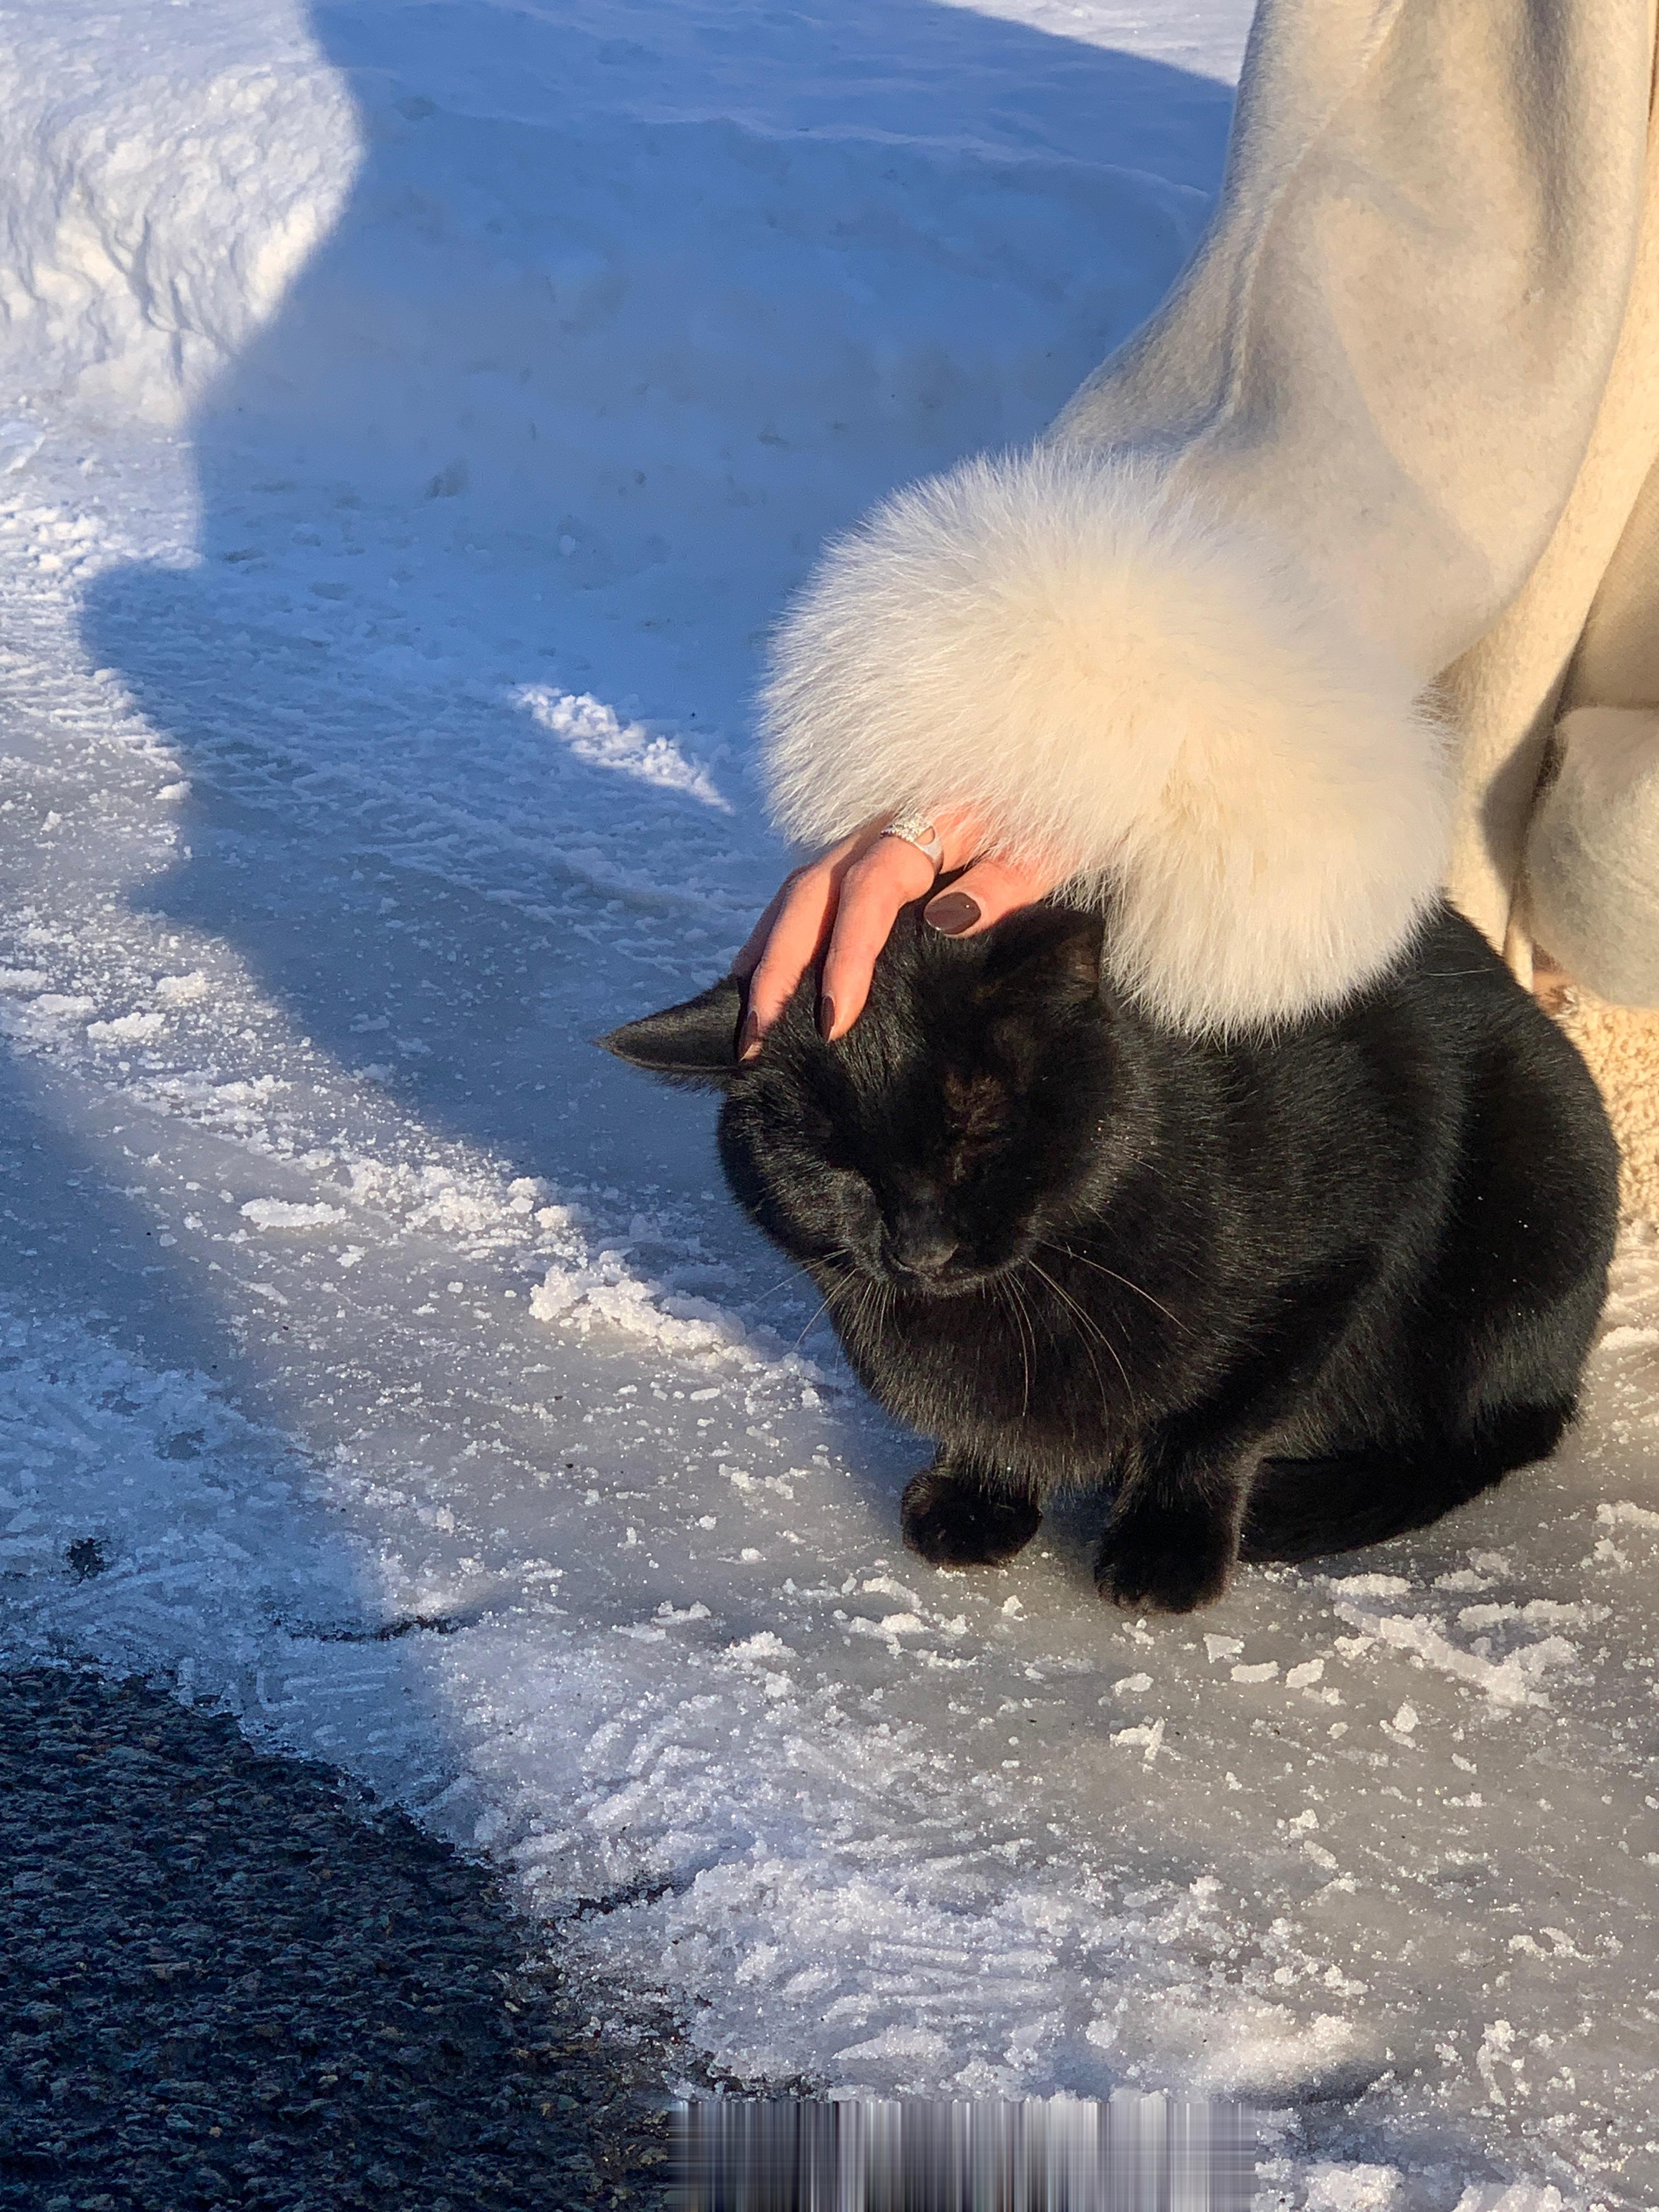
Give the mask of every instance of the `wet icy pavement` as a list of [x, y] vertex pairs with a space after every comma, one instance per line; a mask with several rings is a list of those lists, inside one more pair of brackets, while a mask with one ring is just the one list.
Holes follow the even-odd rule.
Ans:
[[[1646, 1460], [1655, 1372], [1653, 1257], [1626, 1254], [1590, 1419], [1570, 1455], [1422, 1540], [1314, 1572], [1255, 1573], [1196, 1622], [1120, 1620], [1092, 1597], [1087, 1513], [1061, 1516], [1013, 1569], [975, 1577], [934, 1573], [896, 1546], [896, 1495], [920, 1449], [862, 1404], [805, 1295], [714, 1191], [707, 1108], [657, 1094], [586, 1048], [587, 1033], [702, 976], [653, 914], [575, 885], [537, 915], [490, 898], [295, 780], [273, 793], [202, 745], [187, 793], [172, 757], [125, 742], [118, 689], [38, 647], [14, 663], [5, 801], [17, 885], [4, 964], [14, 1283], [3, 1552], [9, 1647], [168, 1668], [267, 1741], [341, 1763], [447, 1837], [495, 1852], [543, 1914], [599, 1898], [612, 1909], [572, 1929], [617, 1994], [671, 1992], [695, 2045], [741, 2072], [880, 2088], [1098, 2092], [1120, 2079], [1252, 2092], [1289, 2112], [1285, 2154], [1392, 2164], [1425, 2203], [1505, 2166], [1634, 2204], [1650, 2189], [1655, 1729], [1651, 1613], [1659, 1496]], [[77, 1582], [65, 1554], [91, 1539], [107, 1571]]]

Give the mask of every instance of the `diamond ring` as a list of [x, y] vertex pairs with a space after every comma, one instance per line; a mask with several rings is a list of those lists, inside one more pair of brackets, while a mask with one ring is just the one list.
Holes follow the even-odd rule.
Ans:
[[907, 815], [895, 818], [882, 830], [881, 836], [896, 838], [915, 847], [932, 863], [937, 872], [943, 866], [943, 845], [933, 821], [919, 816]]

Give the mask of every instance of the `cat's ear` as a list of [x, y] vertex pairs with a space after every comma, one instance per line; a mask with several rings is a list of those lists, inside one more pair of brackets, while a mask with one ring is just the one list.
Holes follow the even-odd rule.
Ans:
[[624, 1024], [594, 1041], [597, 1044], [629, 1064], [669, 1081], [693, 1087], [728, 1088], [738, 1071], [737, 1033], [743, 1010], [743, 990], [735, 978], [728, 976], [693, 999]]
[[1018, 911], [996, 926], [992, 933], [986, 971], [988, 981], [999, 988], [1013, 986], [1024, 991], [1037, 992], [1071, 1005], [1096, 999], [1100, 994], [1104, 932], [1104, 918], [1097, 912], [1046, 903]]

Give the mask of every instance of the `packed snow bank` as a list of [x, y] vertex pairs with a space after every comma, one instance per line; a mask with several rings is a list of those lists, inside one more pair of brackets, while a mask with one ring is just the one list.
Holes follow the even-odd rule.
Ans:
[[7, 325], [15, 380], [38, 401], [72, 394], [83, 404], [171, 427], [282, 306], [293, 279], [340, 216], [358, 163], [356, 120], [347, 86], [307, 34], [302, 13], [292, 8], [109, 8], [84, 0], [59, 0], [12, 17], [14, 35], [0, 51], [0, 111], [7, 117], [7, 182], [0, 201], [0, 311]]
[[45, 0], [13, 12], [9, 402], [0, 432], [0, 828], [10, 877], [0, 957], [0, 1169], [8, 1171], [0, 1645], [166, 1671], [270, 1742], [328, 1756], [503, 1865], [619, 2013], [666, 1999], [693, 2050], [744, 2075], [882, 2091], [1099, 2092], [1121, 2081], [1250, 2092], [1282, 2112], [1263, 2187], [1328, 2212], [1536, 2212], [1659, 2198], [1651, 2121], [1658, 1260], [1629, 1250], [1585, 1427], [1565, 1458], [1424, 1538], [1323, 1572], [1255, 1574], [1196, 1624], [1103, 1615], [1088, 1585], [1086, 1525], [1065, 1516], [1006, 1573], [939, 1576], [897, 1551], [896, 1498], [919, 1449], [862, 1403], [808, 1298], [717, 1191], [705, 1105], [653, 1092], [586, 1040], [716, 974], [782, 863], [757, 817], [746, 731], [755, 641], [824, 532], [902, 477], [1034, 428], [1174, 273], [1213, 186], [1245, 3], [1150, 11], [848, 1], [817, 13], [653, 0], [532, 6], [201, 0], [188, 9]]

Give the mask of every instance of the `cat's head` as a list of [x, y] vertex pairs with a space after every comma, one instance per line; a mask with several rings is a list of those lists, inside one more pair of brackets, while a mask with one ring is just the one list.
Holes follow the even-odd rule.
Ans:
[[848, 1036], [826, 1045], [814, 1027], [814, 980], [809, 975], [751, 1065], [739, 1066], [734, 1050], [743, 992], [731, 977], [685, 1004], [625, 1025], [599, 1042], [623, 1059], [669, 1080], [724, 1091], [719, 1144], [728, 1181], [751, 1218], [797, 1260], [941, 1298], [969, 1291], [1032, 1255], [1096, 1205], [1116, 1150], [1109, 1133], [1121, 1026], [1101, 982], [1102, 925], [1099, 917], [1051, 905], [1024, 909], [977, 937], [952, 940], [921, 924], [919, 903], [902, 914], [878, 965], [867, 1007]]

